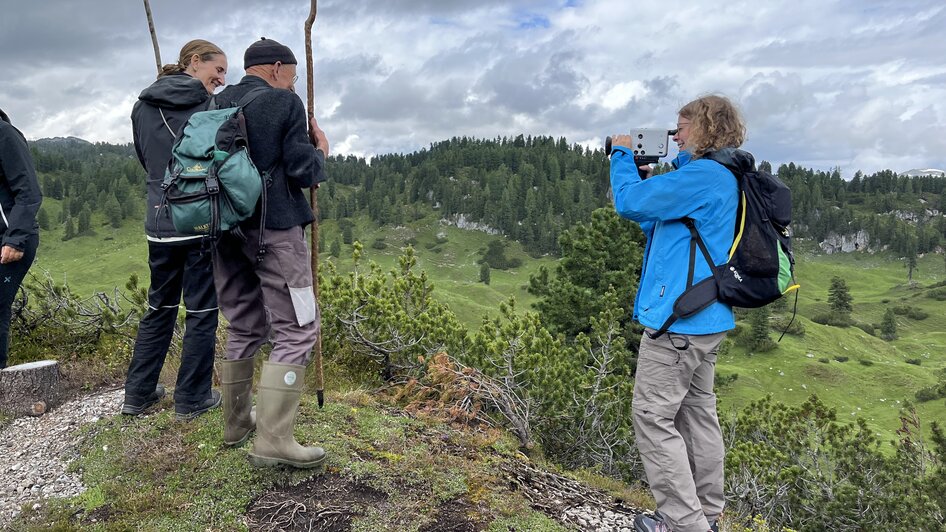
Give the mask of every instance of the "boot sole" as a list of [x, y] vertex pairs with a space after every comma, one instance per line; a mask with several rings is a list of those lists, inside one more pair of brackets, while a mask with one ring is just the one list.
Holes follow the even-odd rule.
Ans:
[[271, 457], [266, 457], [255, 455], [249, 452], [248, 457], [251, 464], [257, 467], [276, 467], [282, 465], [286, 465], [302, 469], [306, 469], [315, 468], [323, 465], [325, 461], [325, 456], [317, 460], [309, 462], [300, 462], [292, 461], [287, 459]]
[[189, 412], [175, 412], [175, 419], [178, 421], [187, 421], [192, 420], [201, 415], [213, 409], [221, 407], [222, 403], [222, 396], [220, 396], [215, 403], [199, 409]]
[[242, 439], [232, 442], [228, 441], [224, 441], [224, 446], [232, 448], [237, 448], [241, 447], [248, 441], [250, 436], [256, 429], [251, 429], [246, 432]]
[[131, 416], [138, 416], [142, 414], [147, 410], [156, 405], [160, 401], [158, 400], [150, 403], [147, 403], [141, 406], [123, 405], [121, 412], [122, 415]]

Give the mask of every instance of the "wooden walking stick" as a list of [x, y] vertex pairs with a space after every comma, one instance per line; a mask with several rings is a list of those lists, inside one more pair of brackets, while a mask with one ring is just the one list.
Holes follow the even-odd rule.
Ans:
[[[308, 118], [310, 122], [314, 115], [314, 94], [313, 61], [311, 31], [317, 14], [317, 0], [311, 0], [310, 12], [304, 26], [305, 36], [307, 84], [307, 96]], [[313, 280], [313, 289], [316, 303], [318, 306], [319, 292], [318, 266], [319, 262], [319, 211], [317, 199], [317, 189], [314, 185], [310, 190], [310, 204], [315, 218], [311, 226], [311, 265]], [[315, 347], [315, 364], [318, 407], [322, 408], [324, 404], [324, 379], [322, 353], [321, 328]]]
[[160, 56], [159, 46], [153, 21], [149, 0], [144, 0], [144, 4], [154, 51], [157, 69], [157, 74], [160, 75], [162, 71], [162, 64]]

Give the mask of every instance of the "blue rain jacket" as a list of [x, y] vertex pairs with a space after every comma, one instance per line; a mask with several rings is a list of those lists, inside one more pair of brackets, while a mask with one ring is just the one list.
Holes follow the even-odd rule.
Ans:
[[[717, 265], [727, 262], [730, 249], [733, 244], [738, 191], [736, 179], [728, 169], [716, 161], [705, 159], [693, 160], [687, 152], [682, 152], [672, 161], [676, 170], [644, 180], [640, 179], [632, 155], [627, 148], [615, 146], [611, 155], [610, 175], [616, 213], [639, 223], [647, 239], [639, 286], [634, 307], [634, 320], [647, 327], [659, 329], [671, 314], [675, 300], [685, 290], [689, 265], [691, 234], [680, 219], [687, 217], [692, 219]], [[690, 318], [681, 318], [668, 329], [672, 332], [697, 335], [710, 334], [731, 330], [736, 326], [730, 305], [716, 302]], [[697, 248], [693, 284], [711, 276], [711, 271], [705, 259]]]

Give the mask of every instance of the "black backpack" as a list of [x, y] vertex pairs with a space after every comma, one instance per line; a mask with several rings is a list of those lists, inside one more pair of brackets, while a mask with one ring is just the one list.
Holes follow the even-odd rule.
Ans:
[[[691, 233], [690, 254], [687, 287], [674, 303], [673, 312], [652, 338], [660, 337], [678, 319], [692, 316], [718, 301], [735, 307], [748, 308], [762, 307], [799, 288], [794, 279], [794, 264], [789, 227], [792, 208], [791, 191], [780, 179], [763, 170], [756, 169], [750, 154], [750, 170], [744, 170], [732, 165], [730, 158], [721, 156], [716, 152], [708, 152], [704, 157], [724, 165], [736, 177], [739, 193], [734, 240], [727, 263], [716, 266], [692, 220], [686, 217], [682, 220]], [[693, 278], [697, 247], [710, 266], [713, 275], [694, 285]]]

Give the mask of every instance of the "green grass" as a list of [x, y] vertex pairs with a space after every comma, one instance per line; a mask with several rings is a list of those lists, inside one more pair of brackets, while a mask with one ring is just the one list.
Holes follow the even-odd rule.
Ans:
[[[942, 256], [933, 255], [922, 258], [913, 276], [919, 287], [909, 287], [906, 270], [896, 256], [855, 253], [825, 256], [802, 252], [797, 255], [796, 275], [802, 287], [799, 294], [797, 319], [803, 323], [806, 333], [800, 337], [786, 335], [777, 349], [766, 353], [748, 354], [743, 348], [735, 348], [718, 362], [720, 373], [739, 373], [739, 379], [724, 388], [720, 395], [721, 411], [740, 407], [767, 394], [784, 403], [797, 404], [815, 393], [827, 404], [837, 408], [840, 419], [864, 418], [886, 441], [895, 438], [901, 409], [908, 400], [915, 403], [914, 394], [918, 389], [936, 383], [936, 370], [946, 366], [946, 303], [925, 297], [923, 287], [940, 281], [945, 277]], [[916, 321], [903, 316], [897, 316], [899, 339], [889, 342], [873, 337], [856, 327], [840, 328], [815, 324], [805, 317], [828, 311], [827, 290], [834, 275], [843, 276], [853, 298], [853, 317], [856, 321], [879, 324], [886, 308], [905, 304], [920, 308], [930, 315], [924, 320]], [[929, 421], [946, 419], [946, 401], [940, 399], [915, 405], [928, 437]], [[921, 366], [905, 363], [909, 358], [921, 358]], [[838, 362], [835, 357], [848, 357], [847, 362]], [[859, 360], [869, 360], [873, 365], [865, 366]], [[829, 359], [827, 365], [818, 359]]]
[[[251, 445], [236, 449], [223, 447], [221, 410], [212, 411], [190, 422], [176, 422], [169, 408], [146, 418], [108, 417], [91, 426], [73, 470], [80, 471], [89, 491], [69, 499], [52, 499], [38, 511], [29, 510], [12, 525], [16, 530], [191, 530], [197, 522], [203, 530], [247, 530], [245, 515], [259, 496], [272, 490], [284, 490], [283, 502], [301, 491], [294, 487], [313, 478], [314, 472], [287, 468], [258, 469], [249, 465], [246, 455]], [[496, 448], [515, 446], [511, 443], [497, 446], [496, 442], [511, 437], [498, 429], [462, 431], [433, 420], [389, 414], [386, 405], [367, 393], [357, 391], [330, 395], [323, 409], [316, 408], [314, 397], [306, 393], [296, 425], [296, 438], [307, 445], [316, 442], [327, 451], [326, 474], [354, 489], [364, 486], [383, 495], [381, 500], [367, 506], [342, 508], [353, 513], [352, 530], [391, 531], [414, 530], [435, 520], [441, 507], [453, 501], [465, 500], [478, 522], [495, 524], [490, 530], [565, 530], [561, 526], [530, 509], [529, 502], [504, 479], [503, 463], [519, 460], [514, 452], [497, 452]], [[320, 502], [339, 493], [308, 493]], [[161, 406], [170, 407], [169, 398]]]
[[[492, 270], [489, 286], [479, 281], [481, 250], [486, 248], [488, 242], [500, 237], [440, 224], [437, 218], [433, 215], [398, 228], [377, 228], [365, 218], [355, 219], [354, 238], [364, 244], [363, 260], [375, 261], [386, 271], [397, 269], [397, 259], [410, 238], [416, 239], [415, 250], [419, 269], [426, 271], [434, 286], [436, 299], [449, 306], [462, 322], [475, 331], [485, 315], [496, 316], [501, 302], [515, 296], [518, 308], [529, 310], [536, 298], [527, 292], [530, 276], [543, 265], [554, 271], [555, 259], [547, 257], [534, 259], [524, 252], [518, 243], [510, 242], [506, 250], [506, 257], [522, 259], [522, 267], [508, 270]], [[320, 260], [332, 260], [341, 272], [350, 271], [353, 264], [351, 256], [352, 246], [343, 244], [339, 258], [332, 258], [326, 250], [320, 254]], [[331, 244], [340, 234], [337, 224], [328, 220], [320, 227], [320, 237], [324, 242], [324, 249], [329, 250]], [[383, 251], [371, 247], [375, 239], [383, 237], [387, 247]], [[438, 235], [442, 235], [447, 241], [437, 245]]]
[[[126, 220], [122, 228], [116, 229], [105, 223], [99, 215], [93, 215], [93, 235], [76, 237], [68, 241], [62, 241], [64, 230], [54, 223], [55, 230], [41, 231], [39, 251], [30, 273], [39, 274], [46, 270], [56, 282], [67, 284], [74, 294], [87, 298], [97, 292], [111, 292], [116, 287], [123, 287], [131, 274], [138, 274], [141, 286], [147, 286], [150, 278], [148, 266], [147, 243], [142, 224]], [[52, 220], [58, 220], [60, 209], [60, 201], [45, 198], [43, 204]]]

